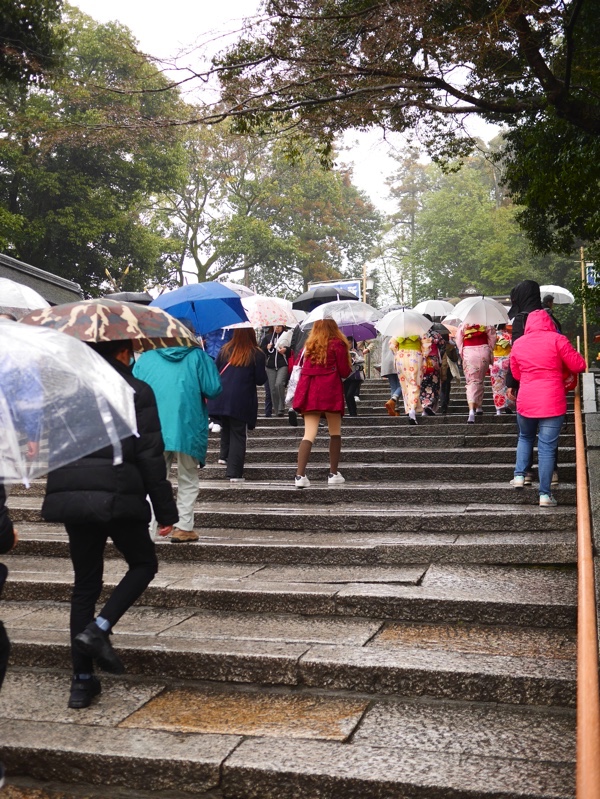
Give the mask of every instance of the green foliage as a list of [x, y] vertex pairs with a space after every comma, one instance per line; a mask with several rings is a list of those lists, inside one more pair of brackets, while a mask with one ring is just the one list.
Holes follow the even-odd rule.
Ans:
[[57, 68], [61, 61], [64, 36], [60, 24], [63, 0], [29, 0], [18, 2], [14, 0], [0, 0], [0, 85], [9, 84], [26, 89], [28, 84], [42, 84], [45, 80], [47, 73]]
[[164, 190], [173, 183], [181, 164], [180, 147], [174, 133], [151, 127], [139, 130], [127, 125], [132, 116], [143, 115], [149, 122], [180, 113], [178, 97], [172, 91], [131, 95], [116, 93], [107, 88], [114, 84], [166, 86], [164, 78], [136, 49], [135, 41], [126, 29], [116, 24], [101, 25], [72, 9], [64, 23], [69, 36], [64, 72], [56, 76], [47, 90], [32, 88], [25, 94], [9, 87], [4, 91], [0, 111], [5, 136], [0, 141], [0, 232], [6, 252], [49, 271], [80, 283], [87, 293], [99, 294], [109, 274], [119, 289], [136, 289], [164, 276], [165, 255], [174, 245], [158, 229], [147, 223], [146, 214], [150, 195]]

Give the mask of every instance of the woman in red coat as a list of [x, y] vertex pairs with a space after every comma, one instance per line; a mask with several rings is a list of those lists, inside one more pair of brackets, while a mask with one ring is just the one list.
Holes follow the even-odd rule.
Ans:
[[348, 341], [332, 318], [316, 321], [306, 342], [303, 364], [293, 403], [294, 409], [303, 415], [305, 427], [304, 436], [298, 449], [298, 463], [295, 484], [297, 488], [309, 487], [310, 483], [305, 473], [322, 414], [326, 416], [330, 437], [329, 454], [330, 458], [329, 485], [341, 484], [346, 482], [338, 470], [341, 447], [341, 421], [344, 411], [344, 401], [343, 380], [351, 374], [351, 365]]

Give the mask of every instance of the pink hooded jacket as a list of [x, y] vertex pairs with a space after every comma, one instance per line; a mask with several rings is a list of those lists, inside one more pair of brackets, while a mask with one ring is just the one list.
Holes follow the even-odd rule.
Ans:
[[564, 415], [567, 407], [564, 377], [567, 371], [576, 373], [583, 372], [586, 367], [585, 360], [572, 346], [566, 337], [558, 333], [552, 320], [545, 310], [539, 310], [529, 313], [525, 327], [525, 334], [513, 343], [510, 359], [510, 367], [513, 375], [520, 383], [517, 398], [517, 412], [523, 416], [531, 418], [543, 418]]

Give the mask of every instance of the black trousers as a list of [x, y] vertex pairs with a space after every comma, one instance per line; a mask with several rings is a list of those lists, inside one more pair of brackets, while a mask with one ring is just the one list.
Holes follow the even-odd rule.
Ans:
[[10, 652], [10, 644], [7, 633], [2, 622], [0, 620], [0, 688], [1, 688], [4, 680], [8, 663]]
[[352, 417], [357, 416], [357, 408], [355, 398], [359, 393], [361, 386], [361, 381], [349, 377], [343, 384], [344, 389], [344, 393], [349, 414]]
[[226, 476], [229, 478], [239, 478], [243, 476], [246, 451], [247, 431], [247, 425], [244, 421], [224, 415], [221, 419], [221, 427], [220, 450], [219, 458], [227, 461]]
[[[65, 525], [69, 540], [70, 554], [74, 570], [74, 583], [71, 602], [70, 627], [71, 641], [95, 618], [95, 606], [101, 592], [103, 583], [104, 551], [109, 537], [128, 563], [128, 571], [113, 591], [99, 614], [114, 626], [131, 605], [139, 598], [158, 571], [158, 563], [153, 542], [150, 537], [147, 523], [133, 520], [128, 520], [96, 525]], [[73, 673], [89, 673], [94, 669], [92, 660], [72, 648]]]

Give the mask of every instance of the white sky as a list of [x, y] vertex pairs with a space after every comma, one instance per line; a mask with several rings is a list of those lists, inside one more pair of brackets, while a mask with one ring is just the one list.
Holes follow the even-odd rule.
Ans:
[[[197, 46], [205, 46], [214, 52], [236, 38], [225, 36], [239, 31], [243, 18], [256, 14], [259, 4], [258, 0], [82, 0], [81, 0], [70, 1], [99, 22], [117, 20], [127, 26], [138, 40], [142, 51], [161, 59], [171, 59]], [[344, 151], [341, 160], [352, 165], [356, 185], [368, 193], [374, 203], [384, 210], [390, 210], [386, 197], [385, 179], [396, 167], [389, 154], [395, 148], [400, 149], [405, 143], [400, 135], [384, 138], [378, 129], [366, 133], [350, 132], [343, 138]], [[497, 134], [497, 129], [478, 120], [472, 120], [471, 129], [486, 141]]]

